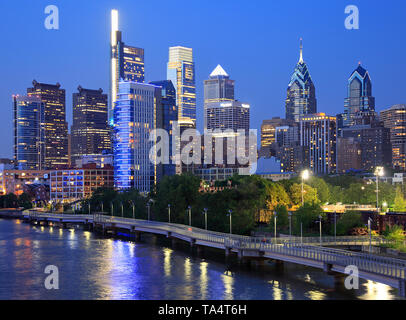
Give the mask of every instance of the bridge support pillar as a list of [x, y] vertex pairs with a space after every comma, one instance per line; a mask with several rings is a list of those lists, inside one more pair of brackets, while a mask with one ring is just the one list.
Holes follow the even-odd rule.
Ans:
[[134, 232], [135, 237], [135, 241], [140, 242], [141, 240], [141, 232], [137, 231]]
[[171, 245], [172, 249], [175, 249], [177, 245], [178, 242], [176, 238], [171, 238]]
[[402, 297], [406, 298], [406, 280], [404, 279], [400, 280], [399, 281], [399, 295]]
[[201, 257], [204, 255], [204, 247], [199, 245], [196, 245], [196, 251], [198, 256]]

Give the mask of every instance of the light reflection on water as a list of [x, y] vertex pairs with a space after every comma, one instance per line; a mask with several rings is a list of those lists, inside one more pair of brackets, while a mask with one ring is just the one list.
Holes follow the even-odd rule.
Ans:
[[[264, 269], [243, 270], [233, 266], [227, 266], [224, 261], [206, 260], [192, 255], [188, 252], [152, 244], [148, 242], [136, 243], [110, 239], [99, 238], [90, 232], [77, 229], [59, 229], [55, 227], [35, 227], [16, 221], [0, 220], [0, 299], [180, 299], [184, 300], [195, 299], [257, 299], [282, 300], [305, 299], [319, 300], [330, 299], [396, 299], [396, 290], [385, 285], [368, 281], [360, 281], [360, 290], [348, 291], [334, 288], [334, 279], [318, 270], [285, 263], [284, 273], [279, 272], [271, 266]], [[43, 284], [46, 277], [43, 270], [50, 264], [58, 266], [60, 277], [60, 290], [49, 291], [45, 289]]]

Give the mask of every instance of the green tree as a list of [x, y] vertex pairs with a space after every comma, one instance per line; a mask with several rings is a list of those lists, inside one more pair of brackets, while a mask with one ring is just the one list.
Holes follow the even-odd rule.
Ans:
[[293, 218], [294, 223], [293, 228], [296, 234], [300, 234], [300, 226], [302, 223], [303, 229], [303, 233], [315, 233], [318, 231], [319, 225], [315, 222], [318, 221], [320, 215], [324, 220], [325, 214], [319, 204], [315, 203], [304, 202], [306, 203], [302, 206], [294, 213]]
[[[301, 184], [295, 183], [290, 187], [290, 188], [289, 192], [291, 201], [292, 200], [293, 205], [301, 205], [302, 201], [302, 189]], [[315, 203], [319, 202], [317, 195], [317, 190], [306, 184], [304, 184], [304, 202]]]
[[[337, 235], [341, 236], [346, 235], [348, 235], [350, 231], [354, 228], [358, 227], [362, 227], [363, 225], [362, 217], [360, 212], [352, 211], [348, 211], [343, 214], [340, 217], [337, 222]], [[332, 225], [331, 228], [331, 234], [334, 234], [334, 225]]]
[[25, 193], [24, 193], [19, 196], [17, 201], [18, 205], [18, 207], [23, 207], [25, 209], [31, 209], [32, 207], [32, 198], [29, 194]]
[[395, 212], [405, 212], [406, 210], [406, 201], [403, 195], [403, 193], [400, 187], [398, 186], [396, 189], [396, 195], [394, 201], [394, 206], [393, 208]]
[[[282, 205], [278, 205], [275, 209], [276, 214], [277, 218], [277, 231], [287, 230], [287, 229], [289, 225], [289, 214], [287, 209], [286, 206]], [[274, 217], [272, 217], [269, 224], [269, 230], [274, 233]]]
[[404, 231], [402, 227], [398, 225], [395, 225], [391, 227], [390, 226], [386, 226], [384, 233], [385, 238], [391, 241], [393, 241], [399, 243], [403, 243], [404, 239], [405, 241], [405, 236]]
[[309, 184], [311, 187], [317, 190], [317, 197], [320, 201], [322, 203], [330, 202], [330, 189], [327, 183], [321, 178], [315, 177], [311, 177]]

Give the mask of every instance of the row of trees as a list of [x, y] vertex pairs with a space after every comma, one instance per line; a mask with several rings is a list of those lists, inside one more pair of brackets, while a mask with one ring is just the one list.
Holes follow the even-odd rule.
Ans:
[[32, 198], [29, 194], [25, 193], [24, 193], [19, 196], [17, 196], [13, 193], [11, 193], [6, 195], [0, 196], [0, 207], [3, 208], [21, 208], [28, 209], [32, 208]]

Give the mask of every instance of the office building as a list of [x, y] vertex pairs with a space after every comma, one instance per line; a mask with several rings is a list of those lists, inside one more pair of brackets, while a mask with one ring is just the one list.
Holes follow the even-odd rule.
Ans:
[[110, 94], [109, 117], [109, 124], [113, 125], [113, 112], [117, 98], [118, 88], [120, 80], [130, 81], [143, 83], [145, 79], [144, 52], [144, 49], [139, 48], [126, 45], [122, 40], [122, 33], [119, 29], [119, 15], [117, 10], [112, 10], [111, 15], [111, 42], [110, 49], [111, 55], [110, 78]]
[[354, 125], [354, 117], [358, 114], [370, 113], [375, 111], [375, 99], [372, 95], [372, 84], [370, 76], [367, 70], [366, 70], [359, 64], [357, 68], [353, 71], [348, 80], [347, 99], [346, 97], [344, 105], [343, 122], [343, 126], [348, 127]]
[[45, 119], [44, 104], [39, 97], [30, 96], [32, 97], [14, 96], [13, 98], [14, 110], [14, 162], [17, 168], [25, 170], [42, 170], [45, 166]]
[[390, 139], [392, 147], [392, 165], [394, 169], [399, 170], [406, 171], [406, 105], [402, 104], [398, 104], [391, 107], [385, 110], [380, 113], [381, 120], [386, 128], [390, 128]]
[[276, 128], [287, 125], [291, 122], [286, 120], [279, 117], [273, 117], [272, 119], [268, 119], [264, 120], [261, 125], [261, 142], [260, 157], [270, 157], [276, 155], [272, 151], [271, 146], [276, 140]]
[[205, 105], [205, 129], [210, 130], [216, 130], [216, 129], [221, 131], [230, 130], [237, 132], [237, 130], [245, 130], [245, 134], [249, 134], [250, 124], [250, 104], [244, 103], [237, 101], [228, 101], [230, 102], [213, 103], [209, 103]]
[[150, 84], [146, 84], [124, 81], [120, 81], [118, 98], [114, 112], [114, 130], [115, 134], [114, 147], [114, 175], [115, 187], [121, 190], [133, 188], [144, 194], [150, 192], [154, 187], [158, 180], [159, 173], [154, 162], [157, 159], [150, 159], [150, 153], [157, 155], [153, 151], [154, 141], [150, 141], [150, 136], [151, 132], [162, 120], [157, 118], [161, 113], [157, 110], [161, 105], [161, 98], [162, 88]]
[[68, 165], [68, 125], [66, 121], [66, 103], [65, 90], [60, 88], [62, 87], [58, 82], [56, 85], [41, 83], [34, 80], [33, 83], [33, 87], [27, 89], [28, 96], [38, 98], [44, 103], [44, 125], [45, 147], [45, 152], [44, 161], [46, 169], [51, 169], [66, 168]]
[[219, 64], [213, 71], [210, 75], [209, 79], [204, 81], [204, 104], [228, 101], [234, 101], [234, 91], [235, 81], [230, 79], [229, 75], [226, 72]]
[[85, 89], [80, 86], [78, 88], [78, 93], [73, 93], [73, 124], [71, 128], [71, 150], [72, 156], [71, 163], [73, 164], [84, 155], [102, 155], [103, 152], [108, 152], [111, 150], [110, 133], [108, 122], [108, 99], [107, 94], [103, 94], [103, 89], [95, 90]]
[[50, 171], [50, 199], [52, 202], [63, 203], [69, 203], [80, 200], [90, 198], [94, 191], [100, 188], [114, 188], [114, 171], [112, 166], [106, 166], [103, 168], [97, 168], [95, 164], [85, 166], [79, 169], [63, 170]]
[[298, 122], [302, 116], [309, 114], [315, 114], [317, 111], [317, 104], [315, 88], [307, 66], [303, 59], [303, 46], [301, 41], [300, 48], [300, 57], [288, 86], [286, 104], [286, 119]]
[[178, 118], [181, 128], [184, 123], [186, 127], [195, 126], [196, 124], [196, 96], [195, 73], [195, 65], [193, 59], [193, 50], [189, 48], [177, 46], [169, 48], [169, 61], [167, 67], [167, 79], [172, 81], [175, 88], [177, 97], [176, 104], [178, 107]]
[[300, 145], [308, 148], [309, 156], [309, 160], [306, 167], [312, 170], [314, 173], [322, 175], [328, 174], [336, 172], [336, 117], [328, 116], [323, 113], [303, 116], [300, 120]]

